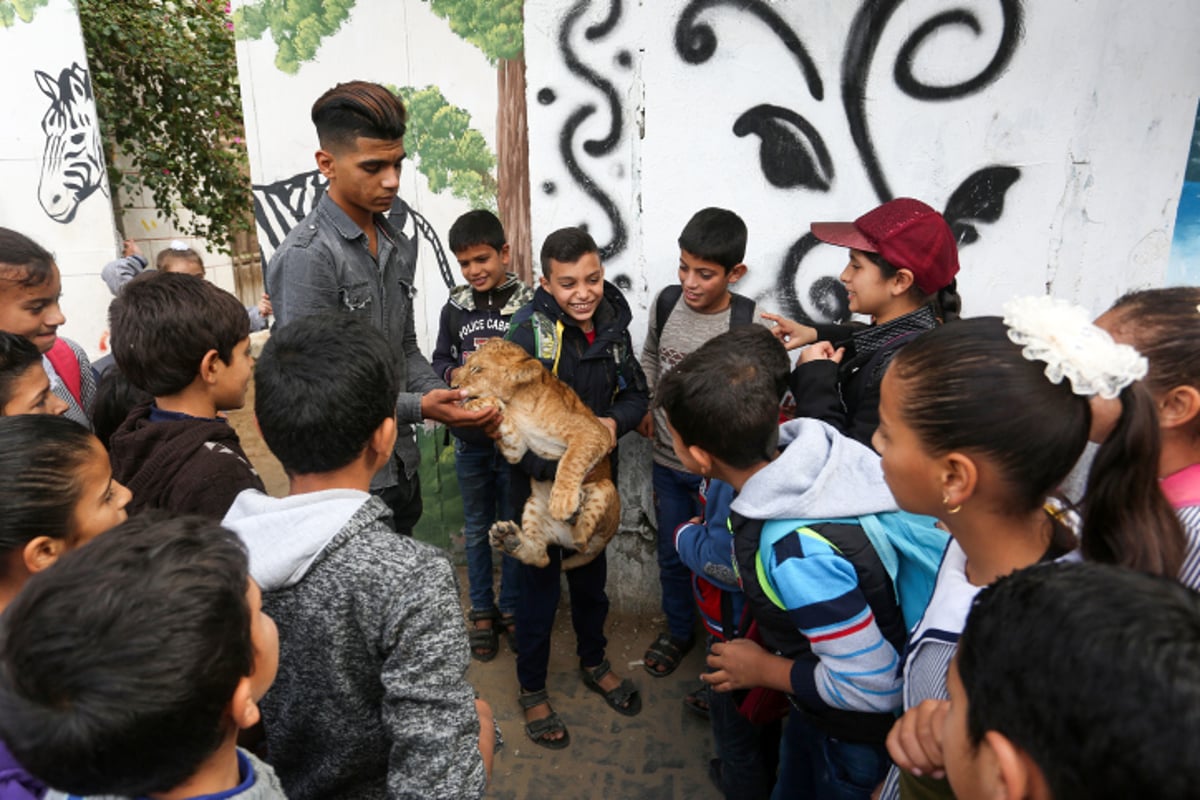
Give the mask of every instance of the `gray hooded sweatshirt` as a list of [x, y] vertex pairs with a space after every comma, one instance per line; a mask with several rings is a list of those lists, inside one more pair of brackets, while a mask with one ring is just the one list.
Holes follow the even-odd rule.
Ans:
[[878, 454], [823, 422], [802, 418], [784, 423], [779, 430], [780, 455], [747, 481], [730, 508], [744, 517], [761, 520], [784, 519], [834, 519], [897, 511], [896, 503], [884, 479]]
[[376, 798], [478, 798], [484, 793], [486, 777], [478, 746], [479, 726], [472, 688], [465, 679], [469, 653], [453, 567], [439, 549], [393, 532], [389, 510], [378, 498], [353, 490], [327, 490], [277, 499], [249, 489], [238, 496], [222, 524], [238, 533], [249, 550], [251, 574], [263, 589], [263, 610], [275, 619], [280, 636], [280, 665], [276, 681], [261, 703], [271, 760], [291, 800], [372, 800]]

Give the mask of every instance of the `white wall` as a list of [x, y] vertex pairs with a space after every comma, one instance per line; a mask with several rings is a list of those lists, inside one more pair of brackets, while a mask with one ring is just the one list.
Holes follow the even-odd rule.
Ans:
[[[47, 137], [41, 125], [52, 99], [40, 89], [34, 73], [39, 70], [57, 81], [62, 72], [77, 64], [86, 71], [87, 65], [80, 26], [74, 6], [67, 0], [51, 0], [45, 7], [37, 8], [31, 22], [16, 20], [11, 27], [0, 27], [0, 69], [6, 77], [0, 92], [0, 107], [4, 108], [0, 134], [0, 187], [0, 224], [28, 235], [55, 254], [62, 276], [62, 306], [68, 322], [59, 331], [95, 355], [105, 323], [109, 294], [99, 277], [101, 267], [114, 257], [117, 240], [102, 155], [93, 178], [100, 186], [77, 204], [69, 200], [70, 191], [39, 193]], [[85, 136], [86, 145], [96, 136], [94, 103], [85, 110], [92, 123], [74, 129]], [[63, 220], [53, 219], [42, 204], [42, 198]], [[57, 208], [52, 202], [52, 194], [61, 194]], [[73, 216], [66, 218], [73, 206]]]
[[[573, 23], [564, 2], [528, 0], [526, 37], [535, 243], [556, 227], [586, 221], [602, 246], [612, 241], [613, 224], [558, 152], [565, 145], [582, 173], [619, 211], [628, 244], [608, 259], [609, 277], [627, 277], [641, 321], [653, 292], [675, 279], [678, 233], [690, 215], [707, 204], [733, 208], [749, 223], [748, 276], [741, 288], [772, 306], [782, 305], [782, 272], [788, 250], [807, 233], [810, 221], [854, 218], [887, 198], [873, 188], [842, 100], [851, 40], [864, 34], [869, 19], [855, 20], [859, 4], [840, 2], [722, 3], [695, 16], [692, 34], [707, 26], [717, 42], [710, 58], [691, 65], [675, 48], [676, 29], [696, 3], [668, 0], [637, 4], [594, 3]], [[892, 196], [913, 195], [942, 210], [968, 176], [989, 166], [1019, 169], [995, 222], [977, 222], [978, 241], [962, 248], [960, 287], [968, 314], [995, 313], [1012, 294], [1050, 291], [1099, 311], [1126, 288], [1162, 284], [1200, 84], [1200, 15], [1188, 0], [1130, 4], [1112, 0], [1027, 4], [1007, 68], [986, 85], [951, 100], [917, 100], [899, 89], [892, 70], [906, 39], [932, 16], [951, 7], [971, 9], [981, 33], [960, 25], [941, 28], [917, 51], [914, 73], [927, 84], [961, 83], [982, 71], [999, 49], [1003, 24], [1001, 1], [957, 3], [915, 0], [901, 4], [885, 24], [863, 82], [849, 84], [864, 97], [865, 123]], [[783, 107], [807, 119], [828, 148], [833, 172], [828, 191], [773, 186], [760, 165], [761, 137], [732, 133], [739, 115], [762, 103]], [[805, 295], [819, 276], [836, 276], [845, 261], [844, 251], [819, 245], [802, 261], [795, 284], [804, 313], [820, 316]], [[825, 91], [819, 100], [808, 90], [797, 60], [778, 31], [794, 34], [808, 52]], [[587, 153], [583, 143], [609, 133], [613, 116], [602, 83], [610, 82], [622, 116], [616, 147], [605, 153]], [[608, 18], [614, 6], [620, 11], [610, 31], [589, 39], [584, 30]], [[573, 135], [566, 122], [589, 104], [596, 108]], [[774, 159], [778, 171], [796, 165], [795, 155]], [[571, 70], [561, 39], [584, 68]], [[623, 50], [631, 56], [629, 69], [618, 60]]]

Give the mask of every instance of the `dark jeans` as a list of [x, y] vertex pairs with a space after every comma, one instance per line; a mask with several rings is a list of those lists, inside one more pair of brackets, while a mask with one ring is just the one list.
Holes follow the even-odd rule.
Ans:
[[[483, 446], [466, 443], [455, 439], [455, 467], [461, 495], [464, 518], [464, 534], [471, 609], [483, 611], [495, 607], [493, 588], [493, 551], [489, 541], [489, 530], [497, 519], [513, 519], [507, 507], [509, 466], [494, 446], [490, 444]], [[502, 554], [498, 610], [505, 614], [514, 613], [518, 594], [518, 560]]]
[[667, 618], [669, 634], [677, 640], [691, 640], [694, 634], [694, 603], [691, 581], [691, 573], [679, 558], [674, 542], [675, 531], [679, 525], [702, 514], [698, 495], [701, 477], [654, 463], [652, 470], [652, 477], [657, 524], [658, 546], [657, 550], [662, 596], [662, 609]]
[[786, 722], [780, 746], [779, 774], [771, 800], [869, 800], [872, 791], [883, 781], [890, 765], [885, 746], [852, 742], [832, 738], [817, 727], [801, 712], [793, 709]]
[[[721, 763], [721, 789], [726, 800], [763, 800], [770, 797], [775, 780], [780, 738], [780, 724], [755, 725], [738, 712], [734, 693], [709, 690], [709, 714], [717, 756]], [[710, 636], [709, 651], [713, 641]]]
[[371, 493], [378, 497], [393, 510], [393, 526], [398, 533], [412, 537], [413, 530], [422, 515], [423, 503], [421, 496], [419, 473], [414, 472], [410, 479], [405, 476], [403, 466], [400, 466], [397, 485], [376, 490]]
[[[516, 620], [517, 653], [517, 671], [520, 688], [532, 692], [545, 688], [550, 652], [550, 640], [559, 598], [562, 549], [552, 545], [548, 550], [551, 562], [545, 568], [540, 568], [521, 563], [518, 570], [520, 578]], [[607, 572], [606, 553], [602, 552], [593, 561], [566, 573], [570, 599], [572, 621], [577, 641], [577, 652], [581, 665], [594, 667], [603, 661], [607, 642], [603, 630], [609, 606], [605, 588]]]

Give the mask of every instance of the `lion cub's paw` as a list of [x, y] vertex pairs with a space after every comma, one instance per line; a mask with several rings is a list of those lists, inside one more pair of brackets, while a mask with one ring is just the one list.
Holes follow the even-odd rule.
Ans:
[[492, 546], [500, 549], [509, 554], [516, 552], [521, 543], [520, 539], [521, 529], [514, 521], [498, 521], [492, 525], [489, 534], [490, 541]]
[[463, 404], [464, 410], [474, 411], [495, 408], [503, 411], [503, 403], [498, 398], [492, 397], [478, 397], [467, 400]]
[[563, 486], [561, 482], [556, 482], [552, 488], [548, 506], [549, 513], [555, 520], [566, 521], [573, 517], [578, 511], [581, 506], [583, 498], [583, 492], [577, 489], [573, 491], [569, 488]]

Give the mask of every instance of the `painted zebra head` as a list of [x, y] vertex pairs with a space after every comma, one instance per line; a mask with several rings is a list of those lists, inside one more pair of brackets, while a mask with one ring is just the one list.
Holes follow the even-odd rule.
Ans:
[[107, 194], [107, 184], [94, 99], [87, 71], [76, 62], [69, 68], [63, 69], [57, 79], [42, 71], [35, 71], [35, 78], [39, 87], [52, 101], [42, 121], [42, 128], [46, 137], [39, 188], [39, 203], [52, 220], [65, 224], [72, 220], [80, 203], [98, 189]]

